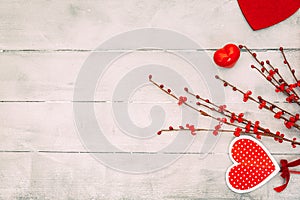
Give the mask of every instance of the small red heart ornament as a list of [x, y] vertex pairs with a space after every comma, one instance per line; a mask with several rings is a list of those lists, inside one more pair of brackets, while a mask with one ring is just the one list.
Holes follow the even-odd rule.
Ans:
[[263, 185], [276, 175], [280, 171], [280, 167], [272, 156], [268, 151], [259, 141], [254, 138], [250, 136], [241, 136], [236, 138], [231, 142], [229, 150], [230, 159], [235, 163], [230, 167], [228, 169], [226, 173], [226, 182], [229, 188], [233, 191], [237, 193], [245, 193], [250, 192], [258, 188]]
[[276, 24], [286, 19], [292, 15], [299, 9], [300, 5], [300, 0], [238, 0], [238, 3], [243, 14], [248, 23], [251, 27], [253, 30], [257, 30], [265, 28]]
[[218, 66], [226, 68], [230, 68], [234, 66], [235, 62], [236, 63], [240, 56], [240, 48], [233, 44], [227, 44], [222, 48], [217, 50], [214, 54], [214, 61]]

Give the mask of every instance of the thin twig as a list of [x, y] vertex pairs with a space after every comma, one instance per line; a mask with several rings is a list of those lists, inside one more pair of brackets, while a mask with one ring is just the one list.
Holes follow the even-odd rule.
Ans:
[[281, 53], [282, 54], [284, 59], [284, 63], [287, 64], [288, 67], [292, 75], [296, 82], [297, 84], [298, 80], [297, 77], [295, 75], [295, 70], [291, 68], [291, 67], [285, 55], [283, 48], [282, 47], [279, 49]]
[[[282, 119], [286, 121], [288, 121], [290, 120], [283, 116], [284, 114], [288, 114], [293, 117], [295, 117], [295, 115], [274, 104], [269, 101], [266, 100], [261, 97], [261, 101], [264, 101], [275, 108], [276, 108], [282, 112], [283, 112], [283, 115], [280, 116], [280, 119]], [[245, 95], [245, 92], [244, 92], [240, 89], [228, 82], [224, 80], [218, 76], [216, 76], [216, 79], [220, 80], [225, 84], [231, 87], [235, 91], [237, 91], [242, 94]], [[249, 99], [250, 100], [260, 105], [261, 103], [260, 101], [255, 99], [250, 95], [249, 96], [248, 95]], [[275, 114], [278, 112], [276, 112], [268, 106], [265, 106], [264, 109], [268, 110], [273, 113]], [[294, 127], [300, 130], [300, 126], [298, 124], [294, 123]]]
[[[240, 132], [242, 133], [253, 134], [266, 136], [269, 137], [276, 138], [282, 141], [290, 142], [292, 144], [296, 145], [300, 145], [300, 142], [299, 142], [292, 140], [286, 138], [281, 135], [277, 135], [271, 132], [272, 131], [266, 132], [249, 133], [242, 131]], [[184, 102], [181, 103], [183, 104], [199, 113], [201, 115], [205, 117], [211, 118], [217, 121], [221, 122], [220, 119], [215, 117], [200, 109], [198, 109], [188, 103]], [[177, 100], [179, 100], [179, 98], [173, 94], [169, 90], [165, 90], [163, 85], [160, 85], [155, 82], [152, 80], [152, 76], [150, 74], [149, 79], [149, 81], [162, 91], [173, 98]], [[244, 129], [244, 127], [231, 123], [227, 122], [227, 119], [226, 121], [222, 121], [222, 123], [227, 125], [242, 129]], [[175, 129], [171, 128], [173, 129], [162, 129], [160, 132], [185, 130], [183, 129]], [[195, 131], [199, 131], [210, 130], [212, 129], [195, 129]], [[223, 132], [229, 132], [228, 130], [227, 130]], [[230, 132], [235, 132], [232, 130], [231, 130]], [[221, 129], [217, 130], [220, 131], [220, 130]]]

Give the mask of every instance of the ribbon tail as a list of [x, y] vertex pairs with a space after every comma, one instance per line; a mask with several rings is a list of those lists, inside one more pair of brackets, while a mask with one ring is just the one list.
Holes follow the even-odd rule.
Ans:
[[290, 173], [293, 174], [300, 174], [300, 171], [296, 171], [290, 170]]
[[292, 167], [299, 166], [300, 164], [300, 159], [296, 160], [287, 164], [287, 167]]
[[274, 189], [275, 191], [279, 193], [280, 192], [281, 192], [286, 188], [288, 184], [290, 179], [290, 175], [288, 171], [287, 173], [283, 173], [281, 176], [285, 179], [285, 183], [282, 185], [275, 188]]
[[289, 182], [290, 178], [290, 173], [296, 174], [300, 174], [300, 171], [295, 171], [291, 170], [290, 172], [289, 167], [293, 167], [298, 166], [300, 165], [300, 159], [296, 160], [292, 162], [288, 163], [287, 160], [284, 159], [280, 161], [281, 165], [281, 177], [285, 179], [285, 183], [282, 185], [273, 189], [277, 192], [282, 192], [287, 186]]
[[281, 192], [287, 187], [287, 183], [286, 183], [283, 185], [279, 186], [273, 189], [275, 190], [275, 191], [279, 193], [280, 192]]

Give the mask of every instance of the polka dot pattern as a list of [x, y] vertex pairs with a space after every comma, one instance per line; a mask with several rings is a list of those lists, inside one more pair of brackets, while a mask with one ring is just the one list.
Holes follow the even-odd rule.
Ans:
[[227, 181], [234, 189], [239, 190], [248, 190], [260, 184], [274, 172], [276, 168], [273, 162], [267, 153], [259, 144], [252, 140], [245, 138], [236, 140], [233, 144], [230, 152], [233, 160], [238, 163], [230, 168], [227, 174]]

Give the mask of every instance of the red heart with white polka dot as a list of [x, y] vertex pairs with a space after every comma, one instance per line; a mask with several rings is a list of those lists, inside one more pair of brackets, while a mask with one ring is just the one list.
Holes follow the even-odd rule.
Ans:
[[280, 171], [280, 167], [272, 156], [264, 146], [258, 141], [254, 138], [249, 136], [241, 136], [234, 139], [231, 143], [229, 150], [229, 154], [231, 159], [234, 163], [231, 167], [228, 168], [226, 175], [226, 181], [229, 188], [235, 192], [240, 193], [244, 193], [252, 191], [258, 188], [263, 185], [273, 177]]

